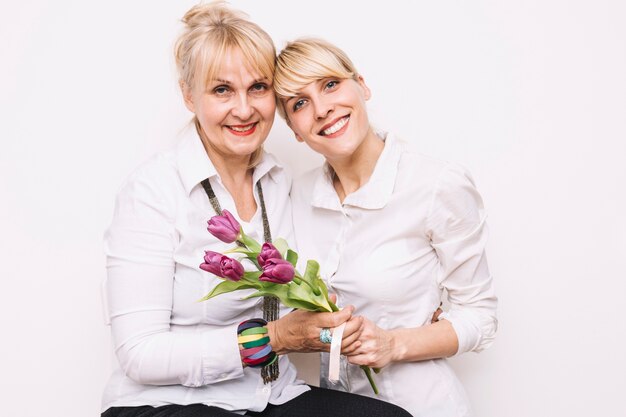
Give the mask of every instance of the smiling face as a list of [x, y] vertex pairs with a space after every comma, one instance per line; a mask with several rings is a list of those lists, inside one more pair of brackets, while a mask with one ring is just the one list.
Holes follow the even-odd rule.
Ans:
[[349, 78], [325, 78], [310, 83], [299, 90], [294, 97], [283, 100], [286, 117], [289, 125], [296, 135], [297, 139], [304, 142], [314, 150], [324, 156], [330, 161], [351, 157], [372, 133], [366, 109], [366, 102], [370, 97], [370, 91], [361, 77], [356, 80]]
[[191, 89], [183, 86], [183, 94], [187, 108], [196, 115], [202, 131], [201, 137], [208, 154], [212, 159], [218, 157], [224, 160], [248, 160], [254, 151], [260, 148], [268, 135], [274, 119], [275, 109], [275, 97], [272, 90], [272, 80], [265, 77], [251, 67], [239, 49], [233, 48], [225, 54], [220, 67], [212, 78], [207, 81], [206, 85]]

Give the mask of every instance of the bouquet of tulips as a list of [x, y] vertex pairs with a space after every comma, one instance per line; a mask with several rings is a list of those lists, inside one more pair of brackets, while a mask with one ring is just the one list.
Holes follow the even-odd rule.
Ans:
[[[304, 274], [300, 274], [296, 269], [298, 254], [289, 248], [285, 239], [277, 239], [272, 242], [260, 243], [246, 235], [240, 225], [230, 212], [223, 210], [221, 215], [214, 216], [208, 222], [208, 230], [213, 236], [226, 243], [237, 243], [234, 247], [223, 253], [230, 254], [238, 254], [242, 261], [247, 260], [255, 266], [255, 271], [246, 271], [241, 262], [224, 254], [205, 250], [204, 262], [199, 267], [225, 280], [199, 301], [208, 300], [218, 295], [244, 289], [255, 289], [255, 292], [245, 298], [268, 296], [276, 296], [285, 306], [309, 311], [328, 312], [335, 312], [340, 309], [329, 299], [327, 287], [319, 274], [319, 264], [314, 260], [307, 260]], [[375, 393], [378, 394], [378, 390], [372, 377], [370, 368], [361, 365]]]

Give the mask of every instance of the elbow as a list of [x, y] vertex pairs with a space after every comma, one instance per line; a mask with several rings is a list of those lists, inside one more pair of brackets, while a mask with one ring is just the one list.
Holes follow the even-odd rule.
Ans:
[[137, 384], [148, 385], [158, 385], [152, 375], [145, 371], [147, 367], [143, 366], [144, 361], [143, 360], [140, 347], [136, 346], [132, 348], [122, 347], [117, 350], [116, 354], [120, 367], [125, 376]]
[[498, 326], [497, 319], [494, 314], [489, 314], [476, 311], [471, 311], [466, 309], [460, 310], [454, 310], [444, 313], [440, 316], [450, 322], [457, 336], [458, 344], [458, 349], [455, 356], [467, 352], [480, 352], [488, 348], [494, 341]]
[[121, 346], [117, 351], [116, 355], [121, 369], [125, 376], [137, 384], [146, 385], [154, 385], [158, 386], [163, 385], [180, 384], [182, 383], [163, 368], [167, 361], [157, 357], [148, 346], [139, 344], [132, 347]]
[[478, 339], [474, 347], [470, 351], [478, 353], [490, 347], [493, 343], [495, 339], [497, 331], [498, 326], [498, 322], [496, 316], [489, 316], [481, 320], [480, 327], [478, 333]]

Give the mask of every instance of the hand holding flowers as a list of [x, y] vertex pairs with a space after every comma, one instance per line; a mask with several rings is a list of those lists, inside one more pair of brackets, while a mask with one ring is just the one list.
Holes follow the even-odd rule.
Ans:
[[[311, 333], [306, 340], [313, 341], [314, 345], [302, 346], [302, 350], [326, 350], [328, 345], [321, 345], [319, 341], [319, 330], [323, 327], [335, 327], [347, 321], [346, 338], [342, 340], [342, 348], [353, 344], [360, 335], [361, 319], [349, 321], [353, 308], [347, 308], [339, 313], [330, 314], [339, 310], [329, 296], [327, 287], [319, 274], [319, 264], [313, 260], [307, 260], [305, 271], [302, 275], [295, 269], [298, 258], [297, 253], [290, 249], [284, 239], [277, 239], [272, 243], [266, 242], [262, 245], [245, 234], [238, 222], [227, 210], [223, 210], [221, 215], [212, 217], [208, 223], [208, 231], [217, 238], [226, 243], [238, 244], [224, 253], [234, 253], [253, 264], [257, 270], [246, 271], [241, 262], [224, 254], [209, 251], [205, 252], [204, 261], [199, 267], [225, 280], [199, 301], [205, 301], [221, 294], [244, 289], [255, 289], [256, 291], [244, 298], [267, 296], [277, 297], [284, 305], [298, 310], [281, 319], [290, 321], [281, 334], [273, 323], [268, 323], [268, 330], [274, 334], [269, 336], [278, 342], [291, 338], [290, 332]], [[379, 393], [371, 375], [371, 371], [368, 367], [360, 366], [366, 374], [375, 393]], [[321, 327], [311, 326], [311, 322], [319, 322]], [[315, 314], [313, 318], [310, 312], [322, 312]], [[307, 328], [297, 328], [306, 324]]]

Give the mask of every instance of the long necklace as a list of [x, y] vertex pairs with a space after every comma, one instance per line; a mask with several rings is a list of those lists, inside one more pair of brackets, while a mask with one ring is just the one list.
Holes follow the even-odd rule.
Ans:
[[[263, 296], [263, 318], [267, 321], [274, 321], [278, 319], [278, 298], [271, 296]], [[263, 192], [260, 179], [256, 184], [261, 210], [265, 242], [272, 242], [270, 227], [264, 200]], [[222, 210], [219, 201], [213, 190], [208, 177], [201, 183], [216, 214], [221, 216]], [[276, 380], [279, 375], [278, 361], [262, 368], [261, 373], [264, 383]]]

